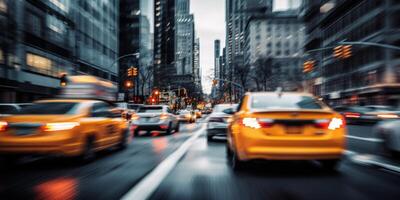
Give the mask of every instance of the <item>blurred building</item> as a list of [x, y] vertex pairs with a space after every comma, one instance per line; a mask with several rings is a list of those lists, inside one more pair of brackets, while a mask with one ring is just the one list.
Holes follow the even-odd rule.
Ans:
[[[345, 59], [338, 59], [333, 56], [333, 49], [328, 49], [318, 54], [311, 54], [309, 55], [319, 63], [321, 90], [321, 96], [325, 97], [331, 104], [383, 104], [400, 105], [400, 98], [398, 95], [400, 91], [400, 67], [399, 51], [386, 48], [369, 45], [352, 45], [352, 57]], [[302, 13], [307, 22], [307, 28], [308, 38], [305, 46], [309, 50], [320, 47], [330, 47], [337, 46], [340, 41], [352, 42], [353, 41], [370, 42], [382, 44], [388, 44], [396, 46], [400, 46], [400, 36], [397, 31], [400, 27], [399, 18], [400, 2], [392, 0], [371, 1], [365, 0], [356, 0], [352, 1], [338, 0], [334, 1], [323, 0], [319, 1], [306, 1], [303, 6]]]
[[0, 26], [5, 28], [0, 35], [1, 53], [0, 97], [2, 102], [29, 102], [35, 99], [54, 96], [60, 85], [60, 74], [87, 74], [110, 80], [117, 81], [117, 65], [111, 66], [117, 56], [118, 48], [118, 18], [118, 6], [114, 0], [102, 1], [87, 1], [81, 0], [77, 1], [67, 0], [11, 0], [0, 0]]
[[118, 52], [119, 12], [119, 6], [116, 0], [93, 1], [79, 0], [66, 0], [62, 1], [58, 0], [49, 0], [52, 2], [70, 2], [72, 6], [71, 9], [71, 15], [74, 22], [76, 30], [76, 60], [78, 73], [92, 75], [117, 82], [118, 70], [118, 63], [115, 62], [118, 56]]
[[200, 39], [198, 38], [196, 38], [194, 45], [194, 68], [195, 84], [198, 89], [196, 90], [201, 91], [203, 91], [202, 90], [201, 73], [202, 75], [200, 64]]
[[194, 18], [192, 14], [190, 14], [190, 0], [155, 0], [155, 7], [154, 52], [155, 71], [154, 78], [155, 86], [164, 90], [185, 88], [190, 97], [199, 92], [195, 84], [194, 67], [194, 57], [195, 35]]
[[0, 76], [0, 102], [28, 102], [40, 98], [52, 96], [57, 93], [57, 89], [59, 86], [59, 76], [63, 73], [74, 73], [74, 56], [76, 49], [73, 15], [73, 5], [68, 1], [40, 1], [0, 0], [0, 25], [1, 29], [0, 38], [0, 63], [1, 67]]
[[[119, 56], [122, 57], [127, 56], [119, 60], [119, 78], [120, 92], [125, 92], [126, 100], [132, 101], [135, 100], [140, 102], [142, 100], [151, 93], [153, 81], [153, 48], [151, 39], [152, 37], [150, 19], [153, 15], [151, 0], [120, 0], [120, 15], [119, 28], [120, 26], [119, 39], [120, 43], [119, 50]], [[135, 77], [128, 77], [127, 70], [131, 67], [136, 67], [138, 70], [138, 75]], [[125, 85], [126, 81], [131, 81], [135, 83], [134, 86], [127, 89]]]
[[154, 3], [154, 86], [160, 88], [166, 88], [170, 83], [172, 76], [176, 74], [175, 61], [175, 20], [175, 0], [155, 0]]
[[221, 48], [221, 44], [220, 40], [214, 40], [214, 78], [219, 79], [220, 79], [220, 64]]
[[[240, 70], [236, 70], [244, 66], [244, 51], [245, 41], [244, 37], [245, 31], [245, 27], [248, 20], [252, 15], [261, 13], [263, 14], [272, 12], [273, 4], [273, 0], [226, 0], [226, 42], [226, 65], [228, 72], [228, 76], [229, 80], [236, 81], [241, 78], [237, 76]], [[231, 86], [232, 91], [235, 95], [237, 97], [238, 88]]]
[[[301, 88], [302, 82], [303, 44], [305, 37], [304, 30], [305, 28], [303, 23], [298, 17], [298, 9], [294, 9], [253, 16], [249, 18], [245, 31], [245, 42], [244, 55], [245, 65], [250, 68], [248, 82], [253, 83], [248, 85], [249, 89], [257, 91], [262, 90], [275, 90], [277, 86], [290, 91]], [[260, 73], [268, 73], [265, 78]]]

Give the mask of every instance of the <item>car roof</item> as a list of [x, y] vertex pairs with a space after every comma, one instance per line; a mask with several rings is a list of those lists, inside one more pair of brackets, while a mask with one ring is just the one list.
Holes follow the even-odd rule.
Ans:
[[248, 92], [245, 94], [252, 96], [276, 96], [280, 94], [284, 95], [283, 96], [287, 95], [294, 96], [308, 96], [313, 97], [315, 96], [309, 93], [301, 92], [280, 92], [282, 93], [276, 92]]

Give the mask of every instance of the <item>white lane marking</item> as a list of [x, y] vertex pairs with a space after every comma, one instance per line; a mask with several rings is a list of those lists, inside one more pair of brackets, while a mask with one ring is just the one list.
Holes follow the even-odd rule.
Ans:
[[383, 141], [382, 139], [374, 138], [367, 138], [354, 136], [350, 135], [346, 135], [347, 138], [359, 140], [371, 142], [383, 142]]
[[205, 126], [203, 126], [198, 130], [187, 140], [174, 152], [163, 161], [145, 177], [121, 198], [121, 200], [144, 200], [148, 199], [159, 186], [165, 178], [173, 169], [182, 157], [187, 151], [196, 139], [202, 134], [205, 129]]
[[351, 156], [349, 157], [356, 155], [357, 153], [353, 151], [347, 150], [345, 150], [344, 153], [346, 156]]

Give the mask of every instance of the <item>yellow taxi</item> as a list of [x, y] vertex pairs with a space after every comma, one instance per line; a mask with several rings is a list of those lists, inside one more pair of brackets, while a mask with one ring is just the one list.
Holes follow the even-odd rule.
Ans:
[[345, 121], [342, 116], [309, 94], [284, 92], [261, 92], [259, 93], [247, 93], [243, 98], [239, 106], [237, 111], [229, 111], [234, 114], [228, 127], [228, 133], [227, 156], [229, 162], [234, 170], [240, 169], [244, 167], [247, 161], [256, 159], [279, 160], [319, 160], [323, 167], [330, 170], [334, 169], [340, 160], [345, 148]]
[[33, 105], [22, 108], [21, 111], [14, 115], [0, 118], [0, 154], [4, 156], [13, 158], [19, 155], [30, 155], [34, 154], [51, 155], [59, 155], [71, 157], [78, 157], [84, 160], [89, 160], [93, 159], [95, 152], [113, 147], [117, 147], [123, 150], [127, 145], [128, 140], [130, 134], [127, 121], [119, 115], [112, 112], [114, 105], [106, 101], [96, 100], [72, 99], [60, 99], [58, 100], [44, 100], [35, 102]]

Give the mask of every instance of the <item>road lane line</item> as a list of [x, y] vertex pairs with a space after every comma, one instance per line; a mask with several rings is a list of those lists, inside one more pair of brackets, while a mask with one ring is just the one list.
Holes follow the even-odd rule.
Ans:
[[383, 169], [384, 169], [398, 173], [400, 173], [400, 167], [393, 165], [377, 161], [377, 160], [373, 158], [376, 158], [375, 155], [369, 154], [363, 154], [348, 150], [346, 150], [345, 153], [345, 155], [349, 157], [349, 159], [355, 163], [366, 165], [369, 165], [381, 167]]
[[121, 200], [144, 200], [148, 199], [159, 186], [166, 177], [174, 168], [181, 158], [182, 158], [193, 143], [205, 130], [204, 124], [200, 129], [193, 133], [193, 135], [187, 140], [174, 152], [163, 161], [155, 168], [145, 177], [121, 198]]
[[367, 138], [354, 136], [350, 135], [346, 135], [346, 137], [352, 139], [365, 141], [372, 142], [383, 142], [383, 141], [382, 139], [374, 138]]

